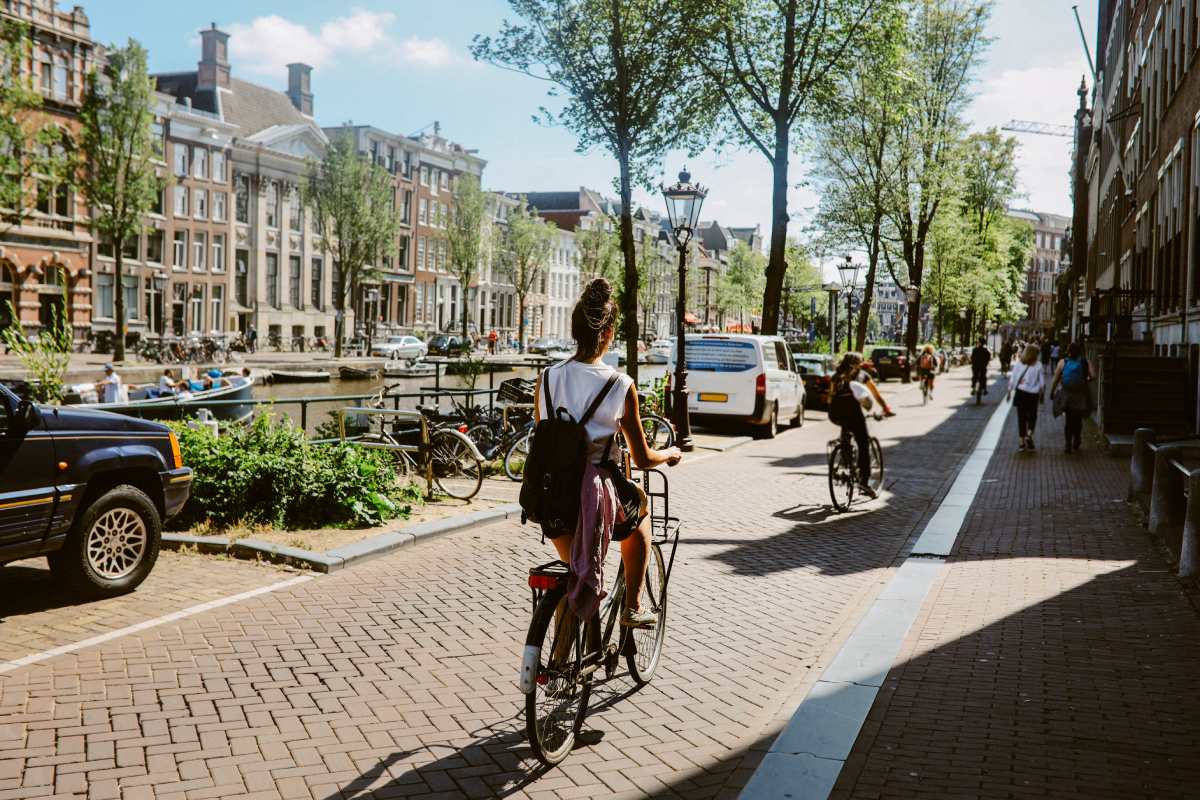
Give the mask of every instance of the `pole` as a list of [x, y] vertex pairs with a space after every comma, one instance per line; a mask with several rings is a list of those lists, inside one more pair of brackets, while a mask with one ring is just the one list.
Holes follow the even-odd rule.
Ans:
[[855, 345], [853, 337], [853, 310], [852, 306], [853, 298], [853, 289], [851, 288], [847, 293], [846, 301], [847, 311], [847, 351], [852, 350]]
[[687, 394], [686, 344], [685, 327], [686, 277], [686, 246], [679, 246], [678, 289], [676, 312], [677, 345], [676, 372], [674, 384], [674, 412], [676, 432], [676, 445], [684, 452], [692, 452], [693, 444], [690, 429]]

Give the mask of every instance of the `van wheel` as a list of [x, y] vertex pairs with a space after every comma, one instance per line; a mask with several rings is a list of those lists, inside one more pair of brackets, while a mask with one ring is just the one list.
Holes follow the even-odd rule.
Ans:
[[148, 576], [156, 561], [161, 541], [161, 520], [155, 505], [145, 493], [133, 486], [119, 485], [93, 501], [80, 515], [67, 537], [63, 549], [48, 560], [56, 577], [64, 581], [70, 588], [87, 597], [100, 598], [113, 596], [133, 590]]
[[768, 422], [760, 426], [755, 433], [755, 438], [762, 439], [775, 439], [778, 429], [778, 405], [774, 404]]

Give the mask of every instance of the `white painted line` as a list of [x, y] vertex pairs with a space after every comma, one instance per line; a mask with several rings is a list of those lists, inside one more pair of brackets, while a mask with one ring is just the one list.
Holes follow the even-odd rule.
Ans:
[[965, 461], [952, 487], [924, 528], [909, 558], [900, 566], [791, 717], [739, 796], [745, 800], [785, 799], [822, 800], [830, 795], [878, 692], [924, 602], [930, 588], [945, 566], [944, 557], [950, 553], [999, 440], [1011, 404], [1003, 400], [992, 413], [977, 445]]
[[316, 576], [304, 575], [238, 594], [203, 603], [149, 620], [72, 643], [10, 661], [0, 663], [0, 674], [61, 655], [77, 651], [151, 628], [264, 594], [284, 589], [312, 580]]

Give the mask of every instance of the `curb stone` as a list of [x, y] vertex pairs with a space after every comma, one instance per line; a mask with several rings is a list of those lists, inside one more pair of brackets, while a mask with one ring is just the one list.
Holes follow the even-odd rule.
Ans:
[[321, 573], [330, 573], [413, 544], [449, 533], [478, 528], [511, 518], [521, 513], [519, 503], [510, 504], [403, 527], [321, 553], [284, 545], [248, 538], [230, 541], [224, 537], [163, 533], [162, 547], [175, 550], [193, 547], [204, 553], [226, 554], [240, 558], [267, 560], [271, 562], [303, 566]]

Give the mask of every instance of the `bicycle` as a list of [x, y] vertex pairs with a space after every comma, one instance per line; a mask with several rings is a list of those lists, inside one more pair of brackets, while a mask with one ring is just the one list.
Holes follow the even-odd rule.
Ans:
[[932, 397], [933, 383], [933, 376], [931, 374], [921, 376], [922, 405], [926, 405]]
[[[858, 489], [857, 445], [851, 432], [844, 428], [837, 439], [830, 440], [827, 444], [828, 481], [831, 500], [836, 511], [841, 512], [849, 510]], [[881, 445], [876, 437], [870, 436], [871, 470], [868, 483], [871, 489], [878, 491], [883, 483], [884, 466]], [[882, 415], [877, 413], [871, 416], [877, 421], [882, 420]]]
[[[641, 603], [658, 614], [658, 623], [652, 628], [630, 629], [618, 625], [618, 615], [625, 605], [624, 567], [618, 569], [613, 588], [594, 615], [581, 625], [567, 603], [566, 590], [570, 567], [558, 559], [530, 569], [527, 580], [532, 592], [532, 617], [525, 642], [519, 684], [525, 698], [526, 732], [535, 755], [548, 767], [559, 763], [571, 752], [587, 711], [591, 690], [599, 669], [604, 668], [604, 680], [613, 679], [622, 654], [630, 675], [639, 686], [652, 680], [662, 655], [667, 625], [668, 587], [680, 533], [679, 520], [669, 515], [669, 489], [665, 474], [658, 469], [643, 471], [640, 479], [649, 499], [652, 534]], [[654, 476], [661, 478], [661, 490], [653, 491]], [[669, 557], [664, 561], [663, 547], [670, 543]], [[614, 629], [620, 629], [614, 642]]]

